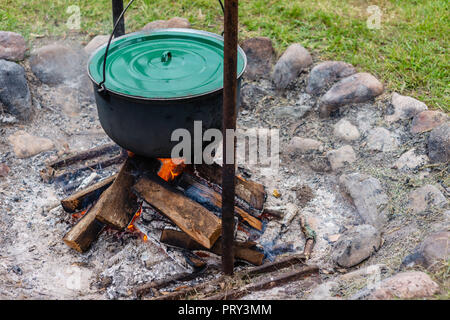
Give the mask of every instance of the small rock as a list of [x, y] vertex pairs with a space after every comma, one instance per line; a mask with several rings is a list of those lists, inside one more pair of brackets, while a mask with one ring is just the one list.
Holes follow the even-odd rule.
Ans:
[[311, 71], [308, 80], [308, 84], [306, 88], [306, 91], [311, 94], [318, 94], [322, 91], [328, 89], [331, 84], [341, 79], [349, 76], [356, 73], [356, 69], [350, 64], [340, 61], [325, 61], [315, 66]]
[[393, 299], [395, 298], [406, 299], [422, 298], [431, 296], [439, 291], [439, 287], [426, 273], [417, 271], [413, 271], [409, 272], [402, 272], [395, 275], [382, 281], [368, 299], [382, 300]]
[[85, 67], [85, 54], [83, 50], [82, 53], [63, 45], [55, 43], [35, 50], [31, 53], [30, 64], [32, 71], [37, 77], [41, 81], [46, 84], [55, 85], [65, 81], [73, 81], [86, 74]]
[[184, 18], [176, 17], [175, 17], [168, 20], [159, 20], [153, 21], [145, 25], [142, 29], [143, 31], [147, 31], [159, 29], [172, 28], [190, 28], [191, 26], [188, 20]]
[[366, 225], [357, 226], [343, 233], [339, 240], [335, 245], [333, 251], [333, 259], [340, 267], [348, 268], [356, 265], [368, 258], [381, 247], [381, 236], [377, 229], [370, 225]]
[[415, 148], [414, 148], [410, 150], [401, 155], [399, 159], [394, 163], [393, 167], [400, 170], [414, 170], [424, 165], [424, 164], [428, 163], [429, 159], [426, 155], [416, 155], [415, 150]]
[[447, 122], [432, 130], [429, 136], [428, 141], [428, 155], [432, 163], [445, 163], [450, 161], [450, 123]]
[[341, 119], [334, 127], [334, 133], [336, 137], [345, 141], [352, 141], [356, 140], [360, 138], [360, 134], [357, 127], [353, 125], [348, 121], [344, 119]]
[[383, 189], [379, 180], [371, 176], [358, 173], [354, 173], [343, 175], [338, 179], [345, 192], [350, 195], [356, 208], [357, 208], [359, 214], [366, 224], [370, 224], [379, 229], [381, 229], [387, 221], [387, 212], [388, 198]]
[[433, 129], [439, 126], [447, 121], [448, 116], [444, 113], [438, 111], [428, 110], [427, 111], [423, 111], [417, 114], [414, 118], [412, 122], [411, 131], [413, 133], [422, 133]]
[[18, 158], [27, 158], [40, 153], [46, 151], [53, 149], [54, 145], [52, 141], [46, 138], [44, 138], [33, 136], [22, 130], [18, 130], [12, 135], [8, 137], [9, 142], [13, 147], [14, 152]]
[[328, 152], [327, 155], [329, 161], [333, 171], [335, 171], [346, 166], [347, 165], [352, 163], [356, 161], [356, 155], [352, 147], [348, 145], [346, 145], [342, 147]]
[[445, 230], [440, 232], [434, 233], [426, 237], [422, 243], [416, 248], [414, 253], [406, 257], [402, 263], [402, 266], [411, 267], [419, 265], [425, 268], [431, 268], [441, 262], [444, 262], [448, 260], [450, 256], [450, 231]]
[[322, 143], [319, 141], [313, 139], [307, 138], [297, 137], [293, 137], [287, 147], [287, 151], [290, 153], [294, 153], [296, 152], [303, 153], [307, 153], [315, 151], [320, 151], [322, 148]]
[[10, 170], [10, 168], [4, 163], [0, 163], [0, 177], [5, 177], [9, 174]]
[[409, 195], [409, 199], [408, 208], [412, 210], [415, 213], [423, 213], [435, 207], [441, 208], [444, 207], [447, 202], [445, 197], [438, 188], [432, 185], [428, 184], [418, 189], [412, 191]]
[[7, 109], [11, 114], [22, 120], [30, 120], [32, 113], [32, 106], [31, 97], [25, 73], [25, 69], [23, 67], [16, 63], [4, 60], [0, 60], [0, 101]]
[[105, 44], [108, 42], [110, 36], [106, 35], [97, 35], [84, 47], [84, 51], [85, 51], [87, 55], [91, 55], [96, 49]]
[[338, 287], [338, 283], [333, 281], [329, 281], [324, 283], [323, 283], [314, 288], [307, 298], [309, 300], [340, 300], [340, 298], [332, 296], [332, 290], [333, 290]]
[[394, 114], [386, 116], [386, 122], [394, 122], [400, 120], [409, 119], [413, 117], [417, 114], [428, 109], [428, 107], [422, 102], [411, 97], [407, 96], [403, 96], [394, 92], [392, 96], [392, 105], [395, 107]]
[[17, 33], [8, 31], [0, 31], [0, 59], [3, 59], [15, 61], [20, 61], [24, 59], [26, 50], [27, 50], [25, 39], [24, 40], [23, 36]]
[[344, 105], [352, 103], [359, 103], [368, 101], [383, 93], [383, 86], [375, 77], [368, 73], [358, 73], [345, 78], [344, 78], [332, 86], [320, 100], [320, 117], [328, 117], [332, 111]]
[[297, 120], [302, 118], [305, 114], [311, 110], [312, 106], [308, 105], [296, 105], [294, 106], [286, 106], [278, 107], [274, 109], [274, 115], [278, 118], [288, 118]]
[[256, 38], [251, 38], [244, 41], [241, 46], [245, 53], [247, 57], [247, 67], [245, 73], [245, 77], [251, 80], [256, 80], [262, 77], [264, 77], [270, 74], [274, 60], [275, 52], [272, 43], [271, 39], [266, 37], [254, 37]]
[[273, 71], [272, 75], [272, 79], [276, 88], [279, 89], [286, 89], [289, 84], [295, 79], [297, 78], [301, 71], [308, 67], [312, 64], [312, 58], [310, 54], [304, 47], [299, 44], [291, 44], [287, 49], [280, 58], [276, 64]]
[[396, 150], [398, 146], [398, 140], [396, 136], [392, 134], [389, 130], [381, 127], [377, 127], [369, 131], [367, 139], [367, 146], [369, 150], [385, 152], [388, 152]]

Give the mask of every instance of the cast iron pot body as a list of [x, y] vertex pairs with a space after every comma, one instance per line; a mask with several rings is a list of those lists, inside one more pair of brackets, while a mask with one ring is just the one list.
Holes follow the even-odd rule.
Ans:
[[[171, 141], [172, 133], [177, 129], [185, 129], [190, 133], [192, 156], [194, 152], [194, 121], [202, 121], [202, 134], [208, 129], [217, 129], [222, 130], [223, 108], [223, 88], [204, 94], [191, 97], [168, 99], [150, 99], [120, 94], [106, 90], [99, 92], [98, 84], [88, 73], [93, 83], [94, 93], [100, 122], [107, 135], [122, 148], [142, 156], [157, 158], [171, 158], [172, 150], [180, 141]], [[242, 77], [246, 66], [246, 56], [242, 49], [238, 48], [240, 53], [244, 58], [244, 70], [238, 74], [236, 109], [237, 114], [240, 104], [240, 89]], [[211, 142], [206, 142], [202, 144], [202, 149]]]

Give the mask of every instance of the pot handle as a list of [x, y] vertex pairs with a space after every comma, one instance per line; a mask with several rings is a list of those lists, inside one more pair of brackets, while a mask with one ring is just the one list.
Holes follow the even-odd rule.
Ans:
[[[104, 85], [106, 81], [106, 65], [107, 57], [110, 45], [115, 32], [117, 28], [125, 13], [133, 2], [134, 2], [134, 0], [130, 0], [128, 4], [123, 11], [122, 11], [115, 24], [112, 32], [110, 36], [106, 47], [103, 64], [103, 76], [102, 80], [98, 85], [98, 90], [97, 88], [98, 93], [104, 93], [107, 91], [105, 85]], [[222, 9], [223, 14], [225, 14], [225, 11], [224, 6], [221, 0], [218, 0]], [[222, 34], [223, 36], [223, 31]], [[171, 59], [171, 54], [170, 57]]]

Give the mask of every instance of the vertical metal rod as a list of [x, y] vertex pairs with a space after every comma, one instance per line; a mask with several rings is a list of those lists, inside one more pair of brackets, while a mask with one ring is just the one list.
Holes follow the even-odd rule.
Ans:
[[[119, 18], [124, 8], [123, 1], [124, 0], [112, 0], [112, 5], [113, 23], [113, 27]], [[115, 32], [114, 33], [114, 37], [116, 38], [125, 34], [125, 27], [124, 18], [123, 16]]]
[[[236, 129], [237, 78], [237, 56], [238, 34], [238, 0], [225, 0], [225, 7], [224, 30], [224, 60], [223, 125], [223, 161], [222, 184], [222, 264], [223, 272], [227, 275], [232, 275], [234, 267], [234, 250], [233, 246], [234, 240], [234, 212], [235, 190], [235, 147], [234, 134], [232, 139], [227, 139], [227, 129]], [[228, 154], [232, 152], [232, 156]]]

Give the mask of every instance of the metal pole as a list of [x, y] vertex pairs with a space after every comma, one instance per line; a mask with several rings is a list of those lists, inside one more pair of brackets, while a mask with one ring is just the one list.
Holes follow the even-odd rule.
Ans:
[[[236, 129], [237, 78], [237, 58], [238, 32], [238, 0], [225, 0], [225, 7], [224, 30], [224, 49], [223, 114], [223, 161], [222, 184], [222, 262], [223, 272], [227, 275], [232, 275], [234, 267], [234, 250], [233, 246], [234, 240], [234, 211], [235, 189], [235, 151], [234, 135], [231, 141], [227, 139], [227, 129]], [[228, 154], [227, 149], [232, 153], [232, 157]]]
[[[123, 2], [123, 0], [112, 0], [112, 5], [113, 23], [113, 27], [124, 9]], [[125, 34], [125, 27], [124, 18], [122, 18], [115, 32], [114, 33], [114, 37], [116, 38]]]

